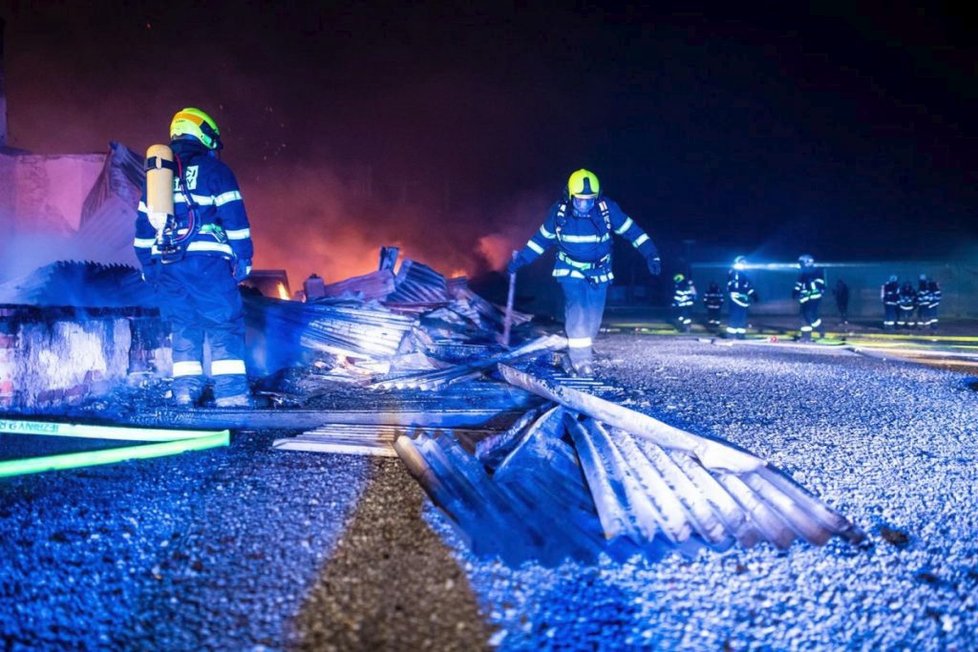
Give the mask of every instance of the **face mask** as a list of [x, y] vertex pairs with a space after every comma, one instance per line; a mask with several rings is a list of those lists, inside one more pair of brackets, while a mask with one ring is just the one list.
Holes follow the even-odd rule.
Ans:
[[581, 215], [585, 215], [591, 211], [595, 203], [595, 197], [580, 197], [576, 196], [572, 198], [572, 205], [575, 213]]

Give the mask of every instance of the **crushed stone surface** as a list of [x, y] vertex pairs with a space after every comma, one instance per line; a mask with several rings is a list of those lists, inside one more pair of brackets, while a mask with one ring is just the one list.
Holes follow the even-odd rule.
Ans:
[[622, 388], [621, 403], [694, 433], [724, 439], [768, 460], [868, 533], [867, 544], [857, 547], [835, 539], [820, 549], [800, 542], [783, 552], [767, 545], [651, 561], [641, 558], [584, 565], [569, 560], [554, 568], [528, 562], [516, 568], [470, 554], [462, 535], [427, 499], [396, 460], [270, 450], [271, 441], [286, 432], [235, 432], [231, 447], [164, 458], [0, 480], [0, 639], [6, 649], [487, 649], [857, 649], [968, 650], [978, 641], [978, 410], [975, 379], [964, 374], [857, 355], [840, 349], [769, 345], [718, 346], [705, 341], [610, 334], [598, 338], [598, 378]]

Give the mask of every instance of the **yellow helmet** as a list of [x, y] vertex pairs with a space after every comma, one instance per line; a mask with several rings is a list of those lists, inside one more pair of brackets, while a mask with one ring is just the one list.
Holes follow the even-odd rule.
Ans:
[[205, 112], [197, 108], [187, 107], [176, 113], [171, 120], [170, 129], [170, 136], [171, 140], [187, 135], [194, 137], [210, 150], [217, 150], [222, 148], [219, 129], [216, 122]]
[[600, 183], [596, 175], [592, 172], [585, 169], [579, 169], [570, 175], [567, 186], [567, 193], [569, 197], [597, 197], [600, 193]]

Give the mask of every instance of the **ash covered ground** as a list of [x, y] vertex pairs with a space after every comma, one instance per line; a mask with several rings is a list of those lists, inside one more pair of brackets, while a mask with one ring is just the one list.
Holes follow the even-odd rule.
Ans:
[[598, 338], [598, 377], [623, 388], [622, 403], [692, 432], [721, 437], [773, 463], [868, 533], [868, 542], [859, 548], [835, 539], [821, 549], [799, 543], [784, 552], [765, 545], [683, 557], [583, 565], [569, 561], [555, 568], [528, 563], [516, 568], [471, 554], [450, 522], [431, 504], [397, 460], [270, 450], [282, 431], [234, 432], [230, 448], [0, 481], [0, 632], [6, 648], [201, 649], [643, 649], [973, 649], [978, 636], [978, 495], [978, 411], [975, 378], [961, 373], [861, 356], [837, 348], [744, 342], [723, 346], [690, 339], [613, 334]]

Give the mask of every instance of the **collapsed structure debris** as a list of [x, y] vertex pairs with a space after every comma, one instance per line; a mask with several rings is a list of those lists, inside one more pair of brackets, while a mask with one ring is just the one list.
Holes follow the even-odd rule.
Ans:
[[468, 450], [445, 433], [428, 429], [400, 435], [394, 445], [401, 459], [436, 504], [460, 527], [473, 549], [482, 554], [497, 554], [513, 564], [533, 558], [558, 563], [567, 556], [592, 559], [603, 553], [624, 559], [635, 553], [657, 557], [672, 549], [690, 555], [704, 548], [723, 550], [736, 543], [749, 548], [763, 541], [785, 550], [797, 539], [822, 546], [834, 535], [856, 544], [865, 538], [859, 529], [763, 460], [720, 441], [688, 433], [594, 395], [506, 365], [498, 365], [504, 380], [552, 401], [549, 411], [538, 407], [522, 415], [507, 432], [483, 440]]
[[[533, 327], [530, 315], [512, 312], [513, 349], [498, 342], [507, 320], [503, 310], [476, 295], [463, 279], [447, 279], [421, 263], [405, 259], [395, 275], [396, 248], [384, 248], [379, 271], [327, 286], [321, 298], [298, 303], [247, 291], [244, 300], [252, 354], [249, 367], [271, 376], [289, 368], [298, 390], [288, 402], [283, 387], [268, 387], [266, 393], [292, 405], [278, 409], [179, 410], [163, 407], [127, 415], [128, 423], [188, 427], [302, 430], [301, 434], [277, 439], [272, 446], [281, 451], [337, 452], [399, 457], [435, 503], [443, 509], [478, 553], [498, 555], [510, 563], [531, 559], [556, 563], [568, 557], [591, 559], [605, 553], [622, 559], [636, 553], [656, 557], [672, 550], [686, 553], [766, 542], [785, 549], [798, 539], [820, 546], [834, 536], [858, 543], [863, 533], [760, 458], [718, 440], [686, 432], [609, 400], [617, 390], [596, 379], [561, 377], [559, 359], [567, 339]], [[58, 264], [13, 288], [48, 306], [52, 297], [78, 299], [68, 290], [83, 281], [90, 291], [83, 301], [97, 303], [103, 277], [133, 279], [132, 269]], [[324, 409], [315, 398], [333, 396], [339, 387], [352, 388], [366, 409]]]

